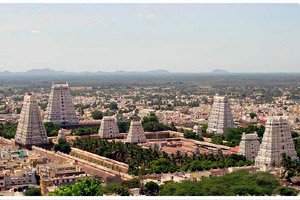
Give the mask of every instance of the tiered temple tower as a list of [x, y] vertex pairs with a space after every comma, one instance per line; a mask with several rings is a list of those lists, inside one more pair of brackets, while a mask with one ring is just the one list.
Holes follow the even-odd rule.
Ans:
[[111, 116], [107, 116], [103, 117], [100, 127], [99, 132], [101, 138], [107, 138], [105, 139], [111, 138], [115, 138], [119, 136], [119, 130], [117, 125], [116, 118]]
[[144, 130], [140, 121], [136, 121], [132, 120], [130, 126], [129, 131], [127, 137], [127, 142], [132, 143], [142, 143], [146, 142], [146, 137], [144, 131]]
[[290, 126], [287, 119], [281, 117], [275, 116], [277, 117], [269, 117], [266, 122], [264, 135], [260, 147], [258, 154], [255, 160], [255, 165], [266, 166], [277, 166], [281, 165], [282, 157], [283, 152], [288, 156], [290, 156], [293, 160], [298, 159], [296, 152], [294, 143], [291, 134]]
[[76, 115], [76, 113], [73, 106], [72, 99], [68, 83], [59, 84], [55, 83], [53, 83], [47, 107], [47, 110], [44, 118], [44, 122], [51, 122], [55, 124], [59, 124], [61, 126], [67, 126], [78, 125], [79, 121]]
[[243, 133], [239, 147], [238, 154], [243, 155], [245, 156], [247, 160], [254, 161], [258, 153], [260, 146], [259, 138], [257, 134], [258, 133], [254, 133], [248, 134]]
[[229, 129], [234, 127], [234, 123], [229, 102], [227, 96], [215, 96], [209, 119], [207, 132], [212, 133], [214, 132], [218, 134], [223, 134], [225, 130]]
[[19, 144], [28, 146], [33, 145], [35, 145], [48, 144], [48, 140], [45, 128], [42, 122], [42, 120], [37, 102], [37, 100], [36, 96], [32, 93], [27, 93], [24, 98], [24, 100], [20, 116], [15, 137], [15, 142]]

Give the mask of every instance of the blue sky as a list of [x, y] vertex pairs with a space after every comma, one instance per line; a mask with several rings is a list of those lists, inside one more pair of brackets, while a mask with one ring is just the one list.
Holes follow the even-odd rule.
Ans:
[[67, 71], [102, 71], [131, 70], [143, 71], [157, 69], [164, 69], [176, 72], [206, 72], [219, 68], [233, 72], [300, 72], [300, 6], [296, 4], [0, 4], [0, 71], [8, 70], [13, 71], [24, 71], [34, 68], [48, 68]]

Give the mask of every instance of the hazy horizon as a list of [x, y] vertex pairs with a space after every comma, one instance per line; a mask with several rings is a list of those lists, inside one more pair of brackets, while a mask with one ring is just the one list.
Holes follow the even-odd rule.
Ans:
[[182, 72], [195, 73], [210, 72], [217, 68], [233, 73], [300, 72], [298, 51], [300, 52], [300, 8], [298, 4], [1, 4], [0, 9], [0, 71], [24, 72], [33, 69], [40, 69], [49, 68], [57, 71], [78, 72], [89, 71], [93, 72], [100, 71], [108, 72], [121, 71], [139, 71], [166, 70], [172, 72]]

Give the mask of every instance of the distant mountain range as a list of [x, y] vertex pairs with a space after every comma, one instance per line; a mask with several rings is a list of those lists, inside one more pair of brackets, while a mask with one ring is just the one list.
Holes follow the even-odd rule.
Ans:
[[34, 69], [24, 72], [14, 72], [6, 71], [0, 72], [0, 76], [52, 76], [71, 75], [165, 75], [172, 74], [172, 73], [166, 70], [161, 70], [143, 71], [145, 72], [139, 71], [126, 71], [106, 72], [101, 72], [103, 71], [93, 72], [86, 71], [80, 72], [73, 72], [57, 71], [47, 68], [43, 69]]
[[214, 70], [210, 73], [219, 74], [227, 74], [230, 72], [220, 69], [216, 69]]
[[[193, 75], [197, 74], [202, 75], [209, 75], [216, 76], [223, 75], [246, 74], [292, 74], [288, 72], [275, 72], [271, 73], [255, 72], [241, 72], [237, 73], [233, 72], [233, 73], [220, 69], [216, 69], [210, 72], [172, 72], [165, 70], [161, 70], [139, 71], [125, 71], [105, 72], [101, 71], [93, 72], [88, 71], [76, 72], [57, 71], [47, 68], [43, 68], [45, 69], [32, 69], [28, 71], [24, 72], [11, 72], [7, 70], [5, 71], [0, 72], [0, 78], [3, 77], [20, 77], [20, 76], [24, 77], [28, 76], [29, 77], [45, 77], [50, 76], [48, 77], [59, 76], [160, 76], [183, 75]], [[300, 72], [298, 72], [295, 74], [299, 74]]]

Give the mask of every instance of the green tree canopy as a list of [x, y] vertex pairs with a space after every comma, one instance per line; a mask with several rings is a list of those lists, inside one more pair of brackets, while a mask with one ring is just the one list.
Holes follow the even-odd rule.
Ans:
[[109, 105], [109, 109], [112, 110], [118, 110], [118, 106], [116, 102], [111, 102]]
[[82, 180], [77, 180], [74, 184], [70, 185], [65, 185], [56, 189], [52, 192], [49, 193], [49, 196], [102, 196], [103, 194], [103, 189], [101, 184], [98, 180], [94, 179], [86, 178]]
[[128, 173], [133, 175], [157, 173], [162, 173], [180, 171], [196, 171], [205, 169], [220, 168], [239, 166], [251, 165], [252, 161], [247, 161], [244, 156], [233, 154], [227, 155], [205, 154], [195, 154], [191, 156], [178, 152], [175, 154], [170, 155], [164, 152], [159, 151], [157, 147], [146, 149], [134, 144], [110, 141], [99, 139], [86, 138], [84, 139], [75, 139], [72, 144], [75, 147], [89, 152], [125, 163], [129, 165]]
[[71, 148], [69, 144], [65, 139], [61, 138], [57, 141], [59, 142], [53, 146], [53, 148], [55, 152], [58, 151], [68, 154], [71, 150]]
[[252, 112], [251, 114], [250, 112], [250, 118], [253, 119], [258, 116], [257, 115], [257, 114]]
[[41, 196], [41, 189], [39, 188], [32, 188], [27, 190], [24, 192], [25, 197], [26, 196]]
[[275, 194], [282, 196], [296, 196], [298, 195], [299, 191], [293, 188], [289, 187], [279, 187], [274, 191], [274, 195]]
[[159, 185], [156, 183], [152, 181], [148, 182], [145, 185], [144, 193], [148, 196], [157, 196], [159, 193]]
[[48, 137], [57, 136], [58, 134], [58, 130], [59, 132], [60, 126], [57, 124], [55, 124], [51, 122], [45, 122], [44, 124], [47, 134]]
[[8, 123], [6, 124], [0, 124], [0, 136], [1, 136], [8, 139], [14, 138], [15, 134], [16, 134], [17, 124]]
[[93, 119], [96, 120], [104, 118], [103, 117], [103, 113], [101, 111], [97, 110], [93, 111], [91, 114]]
[[198, 140], [199, 141], [203, 141], [203, 138], [199, 136], [199, 135], [194, 132], [190, 130], [186, 130], [184, 134], [184, 138], [189, 139]]
[[160, 195], [165, 196], [237, 196], [235, 195], [244, 196], [255, 196], [272, 195], [276, 189], [280, 186], [278, 180], [274, 176], [269, 173], [264, 172], [260, 172], [250, 173], [246, 171], [241, 170], [241, 171], [231, 173], [218, 177], [204, 178], [198, 182], [193, 182], [187, 181], [180, 183], [168, 183], [163, 185], [160, 190]]

